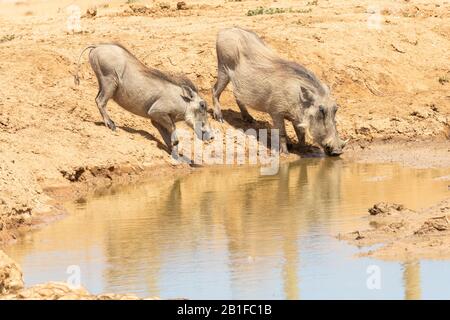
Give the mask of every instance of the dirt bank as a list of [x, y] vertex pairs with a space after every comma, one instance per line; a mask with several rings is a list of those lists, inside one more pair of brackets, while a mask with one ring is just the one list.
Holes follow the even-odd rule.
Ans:
[[[94, 102], [97, 91], [96, 79], [84, 56], [81, 72], [81, 87], [75, 87], [72, 80], [76, 60], [82, 48], [92, 43], [116, 41], [123, 43], [148, 65], [166, 70], [185, 73], [196, 82], [207, 100], [211, 103], [210, 90], [216, 76], [215, 37], [218, 30], [224, 27], [237, 25], [255, 30], [284, 57], [298, 61], [311, 69], [331, 87], [341, 107], [337, 117], [338, 126], [342, 136], [354, 139], [348, 153], [358, 159], [369, 159], [375, 142], [385, 144], [377, 159], [385, 161], [402, 159], [407, 164], [418, 155], [430, 155], [430, 148], [440, 150], [436, 163], [449, 157], [440, 147], [448, 144], [450, 104], [449, 91], [450, 28], [449, 21], [450, 4], [445, 1], [413, 1], [403, 2], [379, 1], [378, 8], [372, 8], [372, 1], [263, 1], [186, 1], [186, 7], [177, 9], [176, 1], [165, 1], [168, 5], [146, 0], [147, 7], [137, 6], [131, 7], [123, 1], [77, 1], [83, 12], [93, 5], [97, 6], [95, 15], [86, 15], [81, 20], [83, 33], [66, 34], [67, 7], [72, 1], [27, 1], [0, 3], [0, 241], [15, 239], [19, 229], [25, 230], [65, 210], [59, 204], [60, 198], [77, 197], [100, 186], [131, 181], [148, 176], [169, 177], [174, 174], [191, 170], [185, 166], [173, 166], [157, 132], [148, 121], [129, 114], [111, 102], [108, 113], [118, 126], [117, 132], [112, 132], [103, 125]], [[241, 120], [230, 91], [225, 91], [222, 101], [225, 124], [212, 123], [214, 127], [222, 132], [229, 128], [246, 128], [246, 124]], [[257, 120], [257, 128], [271, 125], [267, 116], [251, 111]], [[414, 149], [414, 141], [429, 140], [420, 151], [409, 152]], [[375, 26], [370, 22], [373, 17], [379, 20]], [[411, 143], [393, 143], [398, 140]]]
[[425, 209], [417, 211], [409, 210], [404, 206], [399, 204], [385, 203], [380, 203], [373, 206], [369, 211], [371, 229], [365, 230], [358, 230], [344, 235], [340, 235], [339, 238], [359, 246], [368, 246], [376, 244], [382, 244], [382, 246], [361, 255], [390, 260], [403, 261], [423, 259], [450, 259], [450, 197], [437, 204]]
[[[131, 299], [135, 300], [140, 298], [133, 295], [111, 294], [92, 295], [83, 288], [71, 288], [68, 284], [55, 282], [48, 283], [25, 288], [21, 270], [20, 267], [0, 250], [0, 300], [7, 299], [21, 299], [66, 300], [80, 299], [85, 300], [127, 300]], [[148, 298], [152, 300], [157, 298]]]

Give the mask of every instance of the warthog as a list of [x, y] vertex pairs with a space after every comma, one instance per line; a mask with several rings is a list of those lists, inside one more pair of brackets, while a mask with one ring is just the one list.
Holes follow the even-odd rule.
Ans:
[[184, 120], [196, 133], [199, 138], [209, 140], [213, 138], [208, 122], [207, 105], [195, 86], [188, 78], [180, 75], [170, 76], [158, 70], [147, 67], [125, 48], [118, 44], [100, 44], [86, 47], [82, 52], [79, 57], [75, 79], [75, 84], [79, 86], [79, 79], [78, 75], [81, 57], [86, 50], [91, 50], [89, 54], [89, 62], [96, 75], [99, 85], [99, 91], [95, 100], [105, 125], [112, 130], [116, 130], [116, 126], [107, 113], [106, 108], [107, 103], [111, 98], [123, 108], [137, 115], [151, 119], [152, 124], [157, 128], [170, 151], [179, 143], [175, 131], [175, 121]]
[[288, 153], [286, 132], [284, 119], [290, 120], [294, 127], [300, 144], [305, 145], [305, 132], [309, 133], [313, 140], [321, 146], [327, 155], [335, 156], [340, 155], [346, 143], [339, 138], [336, 128], [335, 117], [337, 106], [331, 95], [328, 87], [320, 82], [313, 73], [297, 63], [281, 59], [253, 32], [234, 27], [222, 30], [218, 33], [216, 45], [218, 64], [218, 78], [213, 88], [214, 118], [219, 121], [223, 122], [219, 100], [221, 94], [229, 82], [232, 82], [234, 95], [244, 121], [254, 121], [248, 112], [246, 106], [268, 113], [272, 118], [275, 127], [279, 129], [280, 139], [280, 148], [283, 153]]

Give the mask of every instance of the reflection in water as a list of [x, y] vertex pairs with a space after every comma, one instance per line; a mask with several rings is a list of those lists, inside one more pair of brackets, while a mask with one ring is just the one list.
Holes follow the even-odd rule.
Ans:
[[405, 299], [412, 300], [416, 300], [421, 299], [420, 275], [420, 261], [416, 261], [412, 262], [404, 263], [403, 267], [404, 269], [403, 276], [405, 291]]
[[298, 277], [297, 272], [299, 268], [299, 258], [298, 254], [294, 254], [297, 252], [297, 240], [295, 236], [295, 231], [294, 227], [290, 227], [283, 241], [283, 256], [285, 257], [285, 261], [283, 265], [283, 283], [285, 298], [292, 300], [296, 300], [300, 299], [299, 285], [299, 281]]
[[[73, 213], [67, 218], [29, 235], [18, 244], [7, 248], [8, 253], [23, 266], [26, 283], [31, 284], [51, 280], [65, 280], [67, 266], [76, 264], [81, 266], [83, 285], [93, 292], [131, 292], [144, 296], [203, 298], [280, 298], [287, 299], [312, 298], [403, 298], [420, 297], [419, 265], [406, 265], [403, 272], [404, 284], [401, 283], [401, 266], [367, 259], [352, 259], [358, 249], [346, 245], [333, 238], [338, 233], [367, 227], [367, 208], [377, 201], [393, 201], [403, 203], [412, 208], [426, 206], [447, 196], [447, 183], [433, 178], [447, 174], [446, 170], [417, 170], [388, 165], [370, 165], [350, 163], [339, 159], [305, 159], [300, 161], [283, 165], [277, 176], [261, 176], [257, 167], [223, 168], [208, 168], [175, 180], [167, 179], [141, 185], [113, 188], [83, 202], [67, 205]], [[369, 291], [366, 286], [366, 266], [375, 263], [382, 268], [386, 283], [385, 289], [379, 292]]]

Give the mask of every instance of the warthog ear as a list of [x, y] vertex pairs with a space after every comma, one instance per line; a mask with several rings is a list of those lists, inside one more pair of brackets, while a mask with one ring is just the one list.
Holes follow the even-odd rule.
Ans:
[[309, 107], [313, 104], [314, 100], [314, 96], [312, 92], [309, 90], [303, 87], [301, 87], [300, 95], [300, 99], [302, 102], [304, 107], [308, 108]]
[[192, 101], [192, 98], [193, 100], [195, 94], [193, 90], [189, 87], [184, 85], [181, 86], [182, 90], [182, 94], [181, 95], [183, 98], [184, 99], [188, 101]]

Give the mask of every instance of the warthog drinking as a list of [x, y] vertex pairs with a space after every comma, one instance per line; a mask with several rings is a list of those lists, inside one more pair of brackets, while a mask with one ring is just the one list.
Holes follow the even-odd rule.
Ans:
[[156, 69], [148, 68], [126, 49], [119, 44], [102, 44], [87, 47], [83, 50], [78, 61], [78, 67], [75, 77], [75, 84], [79, 84], [78, 74], [81, 56], [86, 50], [90, 49], [89, 62], [96, 75], [99, 85], [99, 91], [95, 100], [105, 125], [115, 131], [116, 126], [107, 113], [105, 108], [110, 98], [125, 109], [137, 115], [151, 119], [153, 125], [157, 128], [170, 151], [179, 143], [175, 133], [175, 121], [184, 120], [189, 126], [193, 128], [199, 138], [208, 140], [212, 138], [207, 115], [207, 104], [200, 96], [194, 84], [187, 78], [183, 76], [169, 76]]
[[218, 78], [213, 90], [214, 116], [216, 120], [223, 122], [219, 100], [221, 93], [231, 80], [235, 98], [244, 120], [253, 121], [245, 106], [248, 106], [260, 111], [266, 112], [272, 117], [274, 125], [279, 130], [280, 138], [280, 148], [283, 153], [288, 153], [286, 132], [284, 120], [290, 120], [294, 127], [300, 144], [305, 145], [305, 132], [309, 133], [314, 141], [322, 147], [327, 155], [340, 155], [346, 143], [339, 138], [336, 128], [335, 117], [337, 106], [330, 93], [328, 87], [320, 82], [314, 74], [299, 64], [279, 58], [255, 33], [235, 27], [222, 30], [218, 34], [216, 46], [218, 62]]

